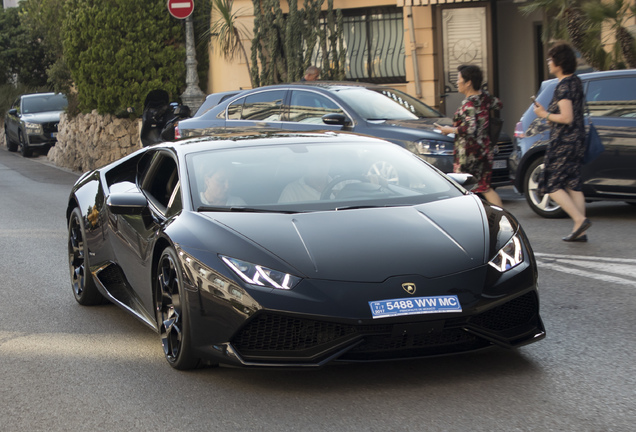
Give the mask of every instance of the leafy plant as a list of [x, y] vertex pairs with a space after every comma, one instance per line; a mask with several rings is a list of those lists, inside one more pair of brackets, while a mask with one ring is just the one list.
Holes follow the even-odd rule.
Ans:
[[101, 114], [115, 114], [126, 112], [126, 107], [133, 107], [138, 115], [142, 112], [144, 99], [150, 90], [164, 89], [175, 99], [185, 85], [185, 49], [183, 45], [184, 32], [180, 21], [173, 18], [166, 12], [165, 3], [160, 1], [132, 0], [67, 0], [65, 4], [65, 17], [63, 22], [62, 37], [65, 58], [78, 94], [79, 108], [83, 113], [96, 109]]
[[[228, 60], [232, 60], [239, 52], [244, 58], [249, 75], [250, 71], [249, 59], [242, 41], [246, 34], [245, 29], [239, 25], [238, 21], [241, 11], [233, 11], [233, 0], [211, 0], [213, 10], [216, 16], [215, 20], [212, 24], [207, 34], [202, 34], [203, 38], [211, 39], [216, 41], [223, 57]], [[250, 73], [251, 84], [254, 88], [254, 83], [253, 78]]]
[[[633, 37], [625, 27], [625, 22], [636, 14], [636, 7], [623, 0], [604, 1], [600, 0], [536, 0], [520, 7], [521, 12], [528, 13], [542, 11], [549, 20], [542, 36], [545, 42], [557, 39], [568, 40], [589, 65], [598, 70], [618, 69], [628, 67], [636, 67], [636, 45]], [[608, 39], [609, 35], [615, 36], [615, 41], [612, 45]], [[607, 27], [613, 34], [606, 31]], [[605, 49], [609, 44], [610, 50]]]
[[342, 79], [344, 75], [344, 59], [346, 54], [343, 41], [342, 15], [339, 11], [334, 22], [333, 2], [329, 0], [325, 18], [320, 14], [324, 0], [305, 0], [303, 9], [299, 9], [297, 0], [289, 0], [289, 12], [285, 17], [278, 0], [253, 0], [254, 16], [254, 36], [252, 40], [251, 67], [252, 83], [257, 86], [300, 80], [313, 58], [322, 58], [321, 79]]

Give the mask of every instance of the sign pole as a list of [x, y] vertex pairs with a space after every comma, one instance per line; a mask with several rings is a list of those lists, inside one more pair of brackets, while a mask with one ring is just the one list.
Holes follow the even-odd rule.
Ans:
[[186, 88], [181, 97], [182, 102], [190, 108], [192, 115], [195, 113], [202, 104], [205, 99], [205, 95], [198, 86], [199, 80], [197, 72], [197, 66], [196, 53], [194, 39], [194, 35], [192, 15], [189, 15], [186, 19], [186, 73]]

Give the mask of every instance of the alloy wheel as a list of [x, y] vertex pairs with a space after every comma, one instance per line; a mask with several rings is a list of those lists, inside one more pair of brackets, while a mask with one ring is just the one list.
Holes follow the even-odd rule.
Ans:
[[158, 275], [158, 302], [157, 311], [159, 315], [161, 340], [165, 356], [169, 362], [174, 363], [179, 357], [183, 342], [183, 320], [180, 282], [178, 277], [176, 264], [173, 257], [170, 254], [164, 253], [161, 258]]
[[69, 255], [69, 262], [71, 282], [74, 294], [77, 299], [81, 298], [83, 293], [86, 281], [86, 261], [84, 251], [84, 241], [80, 222], [75, 214], [73, 215], [71, 221], [69, 229], [68, 249]]

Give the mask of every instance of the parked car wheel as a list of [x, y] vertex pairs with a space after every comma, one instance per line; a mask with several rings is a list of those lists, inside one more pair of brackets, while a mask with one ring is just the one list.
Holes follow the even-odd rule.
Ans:
[[17, 151], [18, 147], [16, 143], [12, 140], [11, 140], [7, 131], [6, 126], [5, 127], [5, 137], [6, 145], [8, 149], [10, 152], [14, 152]]
[[102, 304], [107, 301], [98, 290], [90, 274], [89, 256], [85, 233], [85, 229], [80, 210], [76, 207], [72, 213], [70, 218], [68, 230], [68, 243], [69, 265], [72, 289], [76, 300], [79, 304], [86, 306]]
[[23, 157], [31, 157], [32, 155], [32, 151], [28, 146], [21, 131], [20, 133], [19, 131], [19, 143], [20, 153], [21, 153]]
[[157, 267], [156, 290], [156, 307], [157, 319], [160, 332], [161, 341], [166, 359], [173, 368], [180, 370], [194, 369], [200, 361], [194, 354], [190, 342], [190, 331], [183, 283], [176, 253], [172, 248], [168, 247], [162, 253]]
[[524, 179], [525, 193], [526, 200], [533, 211], [539, 215], [546, 218], [561, 218], [566, 216], [566, 213], [546, 194], [542, 196], [538, 193], [538, 178], [543, 173], [544, 167], [544, 157], [542, 156], [532, 162], [528, 168]]

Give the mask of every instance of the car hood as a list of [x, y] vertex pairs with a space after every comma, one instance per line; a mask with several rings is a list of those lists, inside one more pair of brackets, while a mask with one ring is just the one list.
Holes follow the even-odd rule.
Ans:
[[64, 111], [50, 111], [48, 112], [44, 112], [29, 114], [24, 114], [20, 117], [23, 121], [39, 123], [60, 122], [60, 114]]
[[205, 216], [259, 245], [307, 277], [332, 280], [364, 282], [381, 282], [392, 276], [418, 274], [430, 279], [467, 270], [485, 264], [487, 226], [485, 222], [482, 204], [475, 196], [470, 195], [451, 199], [414, 206], [362, 209], [292, 214], [205, 213]]
[[453, 141], [453, 138], [445, 136], [435, 130], [434, 122], [443, 125], [452, 125], [451, 119], [446, 118], [425, 118], [413, 120], [367, 120], [368, 127], [376, 130], [384, 130], [393, 137], [397, 135], [407, 135], [412, 140], [416, 140], [422, 138], [436, 139], [444, 141]]

